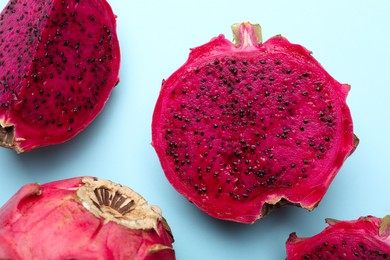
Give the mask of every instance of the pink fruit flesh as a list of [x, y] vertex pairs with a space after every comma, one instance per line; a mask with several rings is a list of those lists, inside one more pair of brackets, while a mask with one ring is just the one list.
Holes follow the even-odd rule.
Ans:
[[276, 36], [261, 44], [260, 26], [247, 23], [233, 25], [236, 45], [225, 39], [223, 35], [213, 38], [209, 43], [192, 49], [187, 62], [164, 82], [154, 112], [152, 126], [152, 143], [157, 153], [166, 176], [175, 189], [205, 212], [216, 218], [246, 223], [251, 223], [264, 216], [273, 208], [287, 204], [294, 204], [311, 210], [320, 202], [328, 187], [345, 160], [356, 148], [359, 140], [354, 136], [351, 116], [345, 100], [351, 87], [338, 82], [329, 75], [304, 47], [289, 42], [281, 36]]
[[351, 221], [337, 221], [330, 219], [326, 219], [329, 226], [320, 233], [310, 238], [298, 238], [295, 233], [291, 234], [286, 244], [287, 250], [287, 259], [295, 260], [306, 259], [365, 259], [369, 260], [390, 259], [390, 216], [387, 216], [382, 219], [371, 216], [366, 217], [362, 217], [357, 220]]
[[149, 206], [145, 200], [138, 194], [126, 187], [107, 181], [89, 177], [82, 177], [48, 183], [43, 185], [33, 184], [26, 185], [7, 202], [0, 210], [0, 259], [143, 259], [175, 259], [175, 255], [172, 247], [173, 239], [169, 226], [162, 216], [159, 208], [155, 206]]
[[60, 143], [70, 139], [85, 128], [97, 115], [102, 109], [107, 100], [112, 89], [118, 82], [120, 55], [119, 45], [116, 33], [116, 20], [111, 8], [105, 0], [11, 0], [2, 12], [0, 19], [0, 145], [14, 149], [18, 152], [28, 151], [37, 147]]

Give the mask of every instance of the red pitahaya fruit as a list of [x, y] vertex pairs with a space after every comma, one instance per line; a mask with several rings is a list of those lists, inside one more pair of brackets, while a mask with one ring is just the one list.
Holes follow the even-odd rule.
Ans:
[[262, 44], [260, 26], [247, 23], [232, 26], [236, 46], [222, 36], [214, 37], [209, 43], [192, 49], [188, 61], [164, 82], [154, 112], [152, 126], [152, 143], [157, 153], [166, 176], [175, 189], [205, 212], [216, 218], [245, 223], [251, 223], [265, 216], [273, 208], [287, 204], [293, 204], [311, 210], [320, 202], [328, 187], [345, 160], [356, 148], [359, 140], [354, 136], [352, 121], [346, 99], [350, 86], [338, 82], [329, 75], [304, 47], [289, 42], [279, 34]]
[[104, 0], [11, 0], [2, 12], [0, 19], [0, 145], [14, 149], [18, 152], [28, 151], [37, 147], [60, 143], [70, 139], [85, 128], [97, 115], [102, 109], [113, 87], [117, 84], [120, 59], [119, 45], [116, 33], [116, 20], [109, 4]]
[[295, 233], [291, 234], [286, 244], [287, 252], [287, 259], [365, 259], [369, 260], [390, 259], [390, 216], [387, 216], [382, 219], [371, 216], [366, 217], [362, 217], [357, 220], [349, 221], [337, 221], [333, 219], [327, 219], [326, 221], [329, 225], [320, 233], [310, 238], [298, 238]]
[[21, 188], [0, 210], [0, 259], [131, 259], [140, 260], [165, 259], [163, 260], [175, 259], [174, 251], [172, 247], [173, 239], [171, 231], [159, 208], [155, 206], [151, 206], [138, 194], [129, 188], [108, 181], [90, 177], [82, 177], [48, 183], [43, 185], [29, 184]]

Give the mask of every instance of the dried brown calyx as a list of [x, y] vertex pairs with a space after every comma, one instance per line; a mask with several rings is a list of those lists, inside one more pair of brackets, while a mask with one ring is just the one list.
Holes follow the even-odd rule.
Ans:
[[117, 217], [121, 217], [126, 214], [132, 212], [134, 204], [134, 200], [128, 198], [124, 196], [118, 191], [112, 191], [106, 188], [102, 187], [103, 188], [98, 188], [94, 190], [97, 201], [92, 200], [96, 207], [104, 211], [108, 212]]
[[162, 222], [166, 230], [171, 233], [168, 225], [163, 217], [159, 207], [148, 205], [147, 201], [141, 196], [130, 188], [117, 184], [107, 180], [102, 180], [89, 177], [86, 177], [81, 180], [85, 184], [77, 189], [77, 195], [86, 209], [99, 218], [104, 218], [106, 222], [112, 221], [132, 229], [155, 229], [157, 232], [157, 223]]
[[15, 137], [14, 130], [14, 126], [4, 126], [0, 125], [0, 146], [6, 147], [9, 148], [13, 148], [14, 144], [14, 135]]

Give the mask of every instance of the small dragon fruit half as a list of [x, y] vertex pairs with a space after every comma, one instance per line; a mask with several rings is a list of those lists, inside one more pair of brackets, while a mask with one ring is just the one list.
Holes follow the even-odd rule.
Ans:
[[309, 238], [298, 238], [295, 233], [292, 233], [286, 243], [287, 253], [287, 260], [310, 259], [364, 259], [369, 260], [390, 259], [390, 216], [386, 216], [382, 219], [371, 216], [362, 217], [357, 220], [349, 221], [339, 221], [332, 219], [325, 219], [329, 225], [321, 233]]
[[60, 143], [70, 139], [85, 128], [97, 115], [101, 111], [107, 100], [113, 87], [118, 83], [118, 77], [120, 62], [120, 52], [116, 29], [116, 19], [109, 4], [104, 0], [10, 0], [2, 12], [0, 19], [0, 145], [6, 147], [14, 149], [19, 153], [43, 146]]
[[358, 144], [358, 139], [353, 133], [352, 119], [346, 101], [350, 86], [338, 82], [328, 74], [305, 47], [291, 43], [280, 35], [273, 37], [262, 44], [260, 26], [248, 23], [232, 25], [235, 45], [220, 35], [202, 46], [193, 48], [186, 63], [164, 81], [155, 107], [152, 124], [152, 142], [166, 176], [175, 189], [203, 211], [216, 218], [251, 224], [266, 215], [274, 208], [288, 204], [293, 204], [311, 210], [318, 204], [345, 160], [354, 150]]
[[0, 259], [123, 259], [146, 260], [159, 259], [166, 260], [175, 259], [174, 251], [172, 247], [173, 237], [170, 229], [159, 208], [155, 206], [151, 206], [138, 194], [129, 188], [109, 181], [90, 177], [80, 177], [43, 184], [28, 184], [22, 187], [0, 210]]

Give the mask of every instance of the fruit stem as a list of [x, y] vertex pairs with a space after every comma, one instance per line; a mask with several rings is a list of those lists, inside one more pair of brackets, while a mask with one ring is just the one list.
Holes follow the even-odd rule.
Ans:
[[237, 48], [244, 49], [248, 48], [252, 49], [262, 44], [262, 37], [261, 26], [258, 24], [252, 24], [248, 22], [244, 22], [242, 23], [238, 23], [234, 24], [231, 26], [233, 33], [234, 41]]

